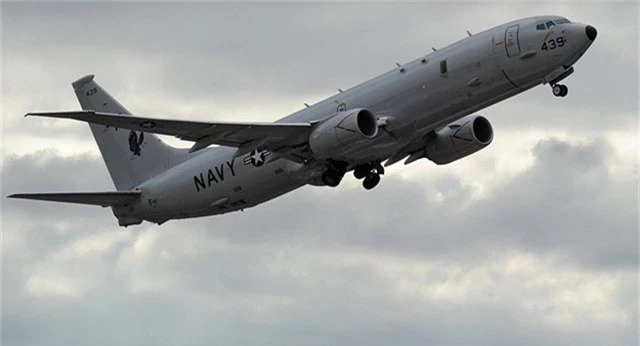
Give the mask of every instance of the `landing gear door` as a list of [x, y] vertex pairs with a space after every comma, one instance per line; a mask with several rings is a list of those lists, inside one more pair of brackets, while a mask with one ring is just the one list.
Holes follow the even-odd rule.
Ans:
[[520, 54], [520, 48], [519, 41], [518, 37], [519, 25], [514, 25], [507, 28], [505, 33], [505, 37], [504, 39], [507, 56], [512, 57], [516, 56], [516, 55]]

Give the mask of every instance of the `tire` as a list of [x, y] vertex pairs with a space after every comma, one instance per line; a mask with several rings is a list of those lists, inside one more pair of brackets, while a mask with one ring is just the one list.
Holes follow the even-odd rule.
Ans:
[[342, 177], [335, 172], [333, 171], [327, 171], [322, 174], [322, 180], [325, 185], [332, 187], [336, 187], [338, 186], [340, 182]]
[[357, 179], [361, 179], [365, 178], [369, 173], [370, 175], [371, 169], [372, 169], [370, 165], [366, 164], [365, 165], [361, 165], [356, 167], [354, 170], [354, 177]]
[[363, 181], [363, 187], [367, 190], [368, 190], [372, 189], [377, 186], [380, 181], [380, 175], [376, 174], [369, 174]]
[[557, 84], [552, 87], [552, 89], [553, 95], [557, 97], [562, 97], [563, 85]]
[[563, 97], [567, 96], [568, 92], [568, 87], [565, 85], [561, 85], [561, 92], [560, 96]]

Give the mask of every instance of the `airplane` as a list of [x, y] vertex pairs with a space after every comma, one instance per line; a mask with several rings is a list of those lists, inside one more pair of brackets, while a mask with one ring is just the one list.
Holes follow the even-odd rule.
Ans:
[[[116, 188], [111, 192], [13, 194], [7, 197], [95, 205], [111, 208], [120, 226], [136, 225], [146, 221], [160, 225], [169, 220], [216, 215], [253, 207], [306, 185], [337, 187], [350, 170], [368, 191], [378, 185], [386, 167], [402, 160], [407, 164], [425, 158], [439, 165], [451, 163], [485, 148], [492, 142], [494, 135], [490, 122], [477, 111], [542, 84], [550, 86], [555, 97], [566, 97], [568, 87], [559, 83], [574, 72], [574, 65], [594, 42], [598, 32], [593, 26], [569, 21], [565, 17], [548, 15], [519, 19], [476, 34], [467, 31], [468, 37], [407, 63], [376, 77], [305, 108], [272, 123], [254, 122], [208, 122], [135, 117], [99, 85], [90, 74], [71, 83], [83, 111], [29, 113], [24, 115], [71, 119], [88, 123]], [[191, 148], [174, 148], [164, 143], [157, 135], [170, 135], [192, 143]]]

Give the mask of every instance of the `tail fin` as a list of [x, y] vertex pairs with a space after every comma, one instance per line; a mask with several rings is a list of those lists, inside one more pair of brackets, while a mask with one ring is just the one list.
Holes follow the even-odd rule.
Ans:
[[[115, 128], [90, 123], [90, 127], [117, 190], [129, 190], [143, 182], [186, 160], [188, 156], [188, 149], [179, 149], [168, 146], [153, 134]], [[94, 75], [88, 75], [73, 82], [72, 85], [83, 110], [90, 110], [130, 115], [129, 111], [125, 108], [94, 81]]]

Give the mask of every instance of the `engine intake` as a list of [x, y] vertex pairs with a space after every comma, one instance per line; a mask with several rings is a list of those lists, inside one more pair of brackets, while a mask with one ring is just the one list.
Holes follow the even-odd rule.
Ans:
[[319, 125], [311, 134], [309, 140], [309, 145], [315, 156], [319, 159], [331, 158], [336, 159], [349, 157], [349, 152], [361, 149], [360, 145], [366, 145], [371, 139], [375, 138], [378, 132], [377, 117], [367, 109], [360, 108], [337, 113]]
[[447, 164], [467, 156], [480, 150], [489, 145], [493, 139], [493, 130], [491, 124], [485, 117], [478, 115], [471, 115], [462, 118], [454, 122], [435, 132], [434, 136], [427, 140], [426, 151], [426, 155], [430, 160], [439, 165]]

